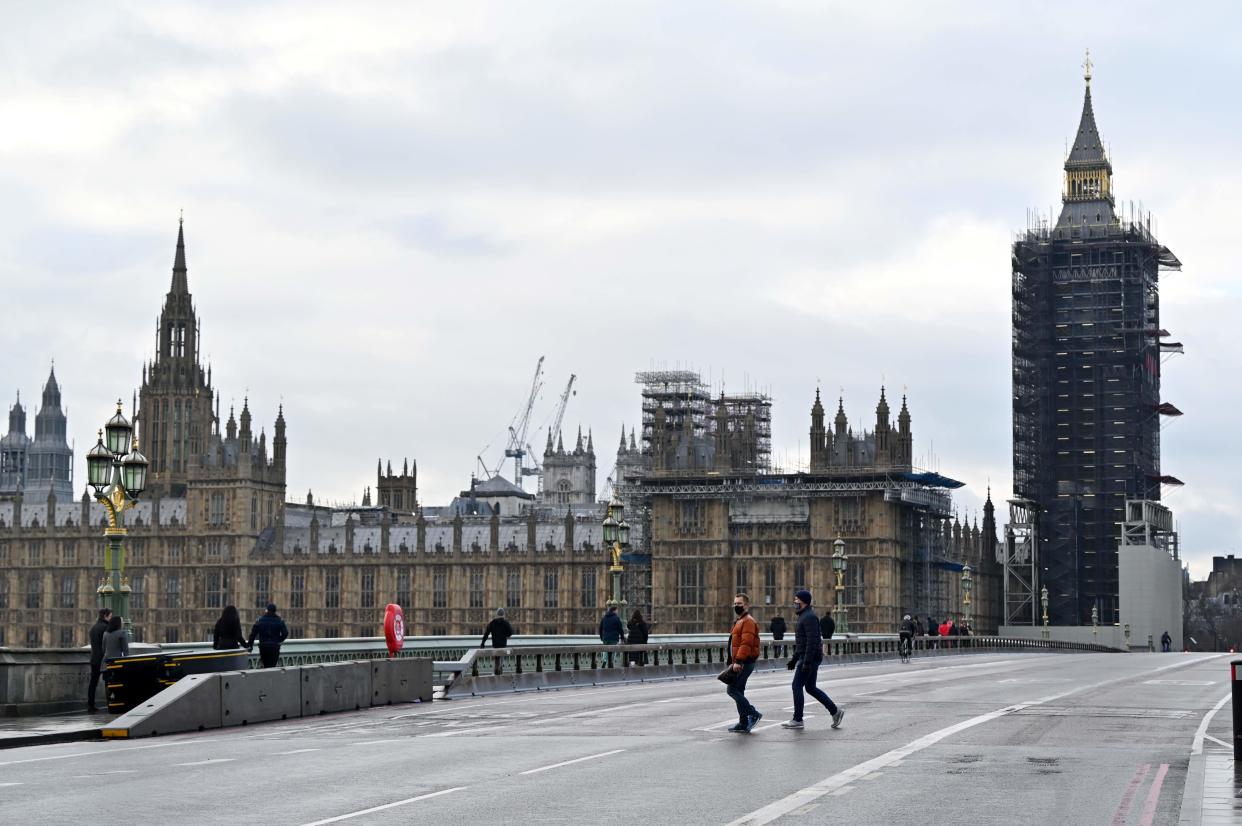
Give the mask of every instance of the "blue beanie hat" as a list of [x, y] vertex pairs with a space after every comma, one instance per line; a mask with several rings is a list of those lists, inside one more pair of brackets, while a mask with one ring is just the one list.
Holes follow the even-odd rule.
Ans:
[[812, 595], [807, 589], [801, 589], [795, 592], [795, 598], [796, 598], [804, 603], [808, 606], [812, 604]]

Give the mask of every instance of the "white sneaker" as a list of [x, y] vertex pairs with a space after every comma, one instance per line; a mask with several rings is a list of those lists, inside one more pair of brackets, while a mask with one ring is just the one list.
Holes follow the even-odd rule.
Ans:
[[804, 722], [801, 720], [790, 720], [782, 723], [782, 727], [788, 729], [804, 729]]
[[838, 707], [837, 712], [832, 715], [832, 723], [831, 728], [835, 729], [839, 728], [843, 719], [845, 712], [844, 708]]

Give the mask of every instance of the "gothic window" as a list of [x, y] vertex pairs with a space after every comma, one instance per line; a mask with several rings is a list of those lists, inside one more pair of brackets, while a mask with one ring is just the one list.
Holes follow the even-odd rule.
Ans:
[[70, 609], [76, 608], [76, 579], [74, 575], [70, 574], [65, 574], [60, 577], [59, 608]]
[[74, 643], [74, 636], [72, 628], [60, 628], [60, 647], [65, 648], [73, 647]]
[[596, 572], [593, 570], [584, 570], [581, 576], [580, 601], [582, 608], [593, 609], [597, 607], [597, 587]]
[[446, 608], [448, 600], [447, 597], [447, 569], [443, 566], [437, 566], [433, 573], [432, 598], [432, 608]]
[[375, 573], [369, 569], [361, 573], [361, 595], [360, 606], [364, 608], [373, 608], [375, 604]]
[[677, 590], [678, 604], [688, 606], [699, 606], [704, 604], [705, 600], [702, 565], [698, 562], [680, 562], [677, 569]]
[[178, 471], [181, 469], [181, 446], [182, 434], [181, 411], [181, 399], [174, 400], [173, 417], [173, 446], [172, 471]]
[[216, 571], [206, 573], [204, 592], [206, 608], [223, 608], [223, 576], [222, 572]]
[[298, 572], [291, 575], [291, 580], [289, 598], [289, 604], [291, 608], [303, 608], [305, 604], [305, 577], [303, 573]]
[[544, 593], [543, 602], [544, 608], [559, 608], [559, 573], [556, 571], [545, 571], [544, 576]]
[[39, 648], [39, 629], [36, 627], [28, 627], [26, 630], [26, 647], [31, 648]]
[[271, 601], [270, 596], [270, 572], [266, 571], [255, 572], [253, 580], [254, 600], [254, 607], [262, 609]]
[[340, 575], [338, 571], [325, 572], [325, 608], [340, 608]]
[[8, 598], [9, 594], [9, 584], [8, 579], [4, 577], [2, 573], [0, 573], [0, 609], [7, 608], [9, 607], [9, 602]]
[[224, 541], [218, 537], [211, 537], [206, 540], [207, 557], [212, 558], [220, 558], [223, 554]]
[[522, 575], [520, 570], [509, 570], [506, 574], [506, 605], [510, 608], [517, 608], [521, 606], [522, 598]]
[[38, 541], [33, 541], [28, 546], [28, 564], [32, 566], [37, 566], [42, 564], [43, 553], [42, 542]]
[[860, 606], [865, 605], [865, 567], [862, 560], [851, 560], [851, 564], [847, 568], [845, 578], [845, 584], [844, 599], [846, 604]]
[[220, 492], [211, 493], [210, 510], [208, 522], [210, 526], [222, 526], [225, 522], [225, 515], [224, 494]]
[[[62, 564], [71, 566], [76, 564], [76, 543], [73, 541], [67, 541], [62, 544]], [[131, 545], [135, 544], [131, 542]]]
[[258, 518], [259, 512], [257, 495], [252, 494], [250, 512], [250, 528], [253, 532], [258, 530]]
[[777, 569], [775, 563], [766, 563], [764, 567], [764, 605], [770, 605], [779, 604], [777, 601]]
[[735, 574], [735, 593], [748, 593], [749, 583], [749, 566], [745, 563], [740, 563], [736, 565]]
[[557, 498], [557, 502], [561, 504], [568, 504], [571, 500], [571, 485], [570, 481], [563, 479], [558, 482], [557, 488], [558, 492]]
[[181, 582], [179, 574], [169, 574], [164, 577], [165, 593], [165, 598], [164, 602], [166, 608], [175, 609], [181, 607]]
[[411, 595], [411, 587], [410, 574], [409, 570], [398, 570], [396, 577], [396, 589], [395, 600], [397, 604], [406, 607], [410, 606], [412, 602]]
[[483, 608], [485, 604], [485, 576], [483, 572], [476, 571], [472, 571], [469, 576], [469, 608]]
[[693, 535], [701, 533], [705, 526], [705, 506], [702, 501], [694, 500], [677, 502], [679, 531], [683, 535]]
[[42, 586], [40, 574], [30, 574], [27, 580], [26, 609], [38, 609], [42, 607]]
[[164, 643], [171, 644], [180, 642], [180, 637], [179, 628], [174, 626], [170, 627], [166, 627], [164, 631]]
[[145, 587], [145, 574], [137, 573], [131, 573], [130, 578], [131, 591], [130, 600], [130, 606], [131, 610], [142, 610], [146, 608]]

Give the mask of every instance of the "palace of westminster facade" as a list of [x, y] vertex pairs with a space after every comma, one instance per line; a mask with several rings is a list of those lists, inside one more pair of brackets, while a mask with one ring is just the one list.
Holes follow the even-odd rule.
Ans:
[[[419, 504], [416, 465], [378, 467], [374, 503], [369, 489], [358, 507], [338, 508], [288, 500], [286, 424], [283, 407], [276, 412], [270, 444], [263, 428], [256, 437], [248, 402], [222, 422], [210, 368], [200, 364], [199, 324], [189, 290], [183, 231], [179, 230], [171, 285], [160, 318], [155, 358], [143, 366], [135, 418], [141, 449], [151, 461], [148, 489], [127, 516], [126, 567], [135, 639], [155, 643], [205, 640], [225, 604], [237, 604], [246, 622], [275, 601], [295, 638], [379, 635], [387, 602], [405, 607], [408, 635], [480, 634], [497, 607], [504, 607], [519, 634], [593, 634], [609, 595], [608, 556], [600, 535], [603, 509], [595, 490], [596, 455], [592, 433], [568, 450], [548, 437], [541, 492], [534, 495], [499, 477], [475, 482], [445, 507]], [[997, 534], [990, 497], [980, 526], [955, 517], [947, 491], [959, 483], [912, 467], [911, 418], [904, 399], [894, 425], [882, 392], [873, 430], [854, 433], [840, 404], [829, 428], [817, 391], [811, 416], [811, 461], [808, 473], [775, 474], [747, 453], [749, 432], [731, 425], [722, 396], [717, 413], [673, 425], [659, 410], [639, 441], [621, 432], [615, 487], [635, 528], [632, 552], [626, 554], [625, 596], [665, 633], [726, 633], [734, 591], [748, 591], [763, 625], [776, 613], [789, 617], [792, 590], [809, 586], [821, 607], [833, 603], [833, 542], [844, 539], [849, 559], [844, 592], [851, 631], [892, 633], [903, 613], [961, 616], [961, 566], [973, 569], [973, 625], [978, 632], [995, 630], [1000, 616], [1000, 574], [995, 555]], [[59, 388], [53, 373], [44, 392], [35, 441], [27, 438], [20, 399], [9, 414], [9, 433], [0, 440], [0, 646], [67, 647], [83, 645], [95, 612], [103, 562], [103, 508], [84, 493], [75, 500]]]

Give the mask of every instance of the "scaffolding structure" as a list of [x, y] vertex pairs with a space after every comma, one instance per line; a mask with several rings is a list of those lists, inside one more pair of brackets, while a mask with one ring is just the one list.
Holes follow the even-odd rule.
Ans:
[[699, 372], [685, 370], [663, 370], [636, 372], [635, 381], [642, 387], [642, 453], [653, 457], [653, 471], [667, 473], [728, 469], [735, 473], [765, 473], [771, 467], [771, 397], [762, 393], [719, 394], [715, 399]]
[[1037, 606], [1037, 597], [1036, 593], [1038, 569], [1035, 510], [1032, 502], [1021, 500], [1009, 500], [1009, 520], [1003, 541], [997, 547], [997, 561], [1003, 565], [1003, 586], [1002, 625], [1038, 625], [1041, 619]]
[[[1078, 225], [1065, 220], [1052, 227], [1039, 221], [1017, 237], [1012, 257], [1014, 492], [1021, 504], [1016, 525], [1029, 525], [1037, 576], [1025, 583], [1026, 561], [1015, 563], [1015, 576], [1006, 575], [1008, 621], [1034, 622], [1026, 605], [1040, 586], [1049, 588], [1049, 614], [1054, 624], [1089, 624], [1093, 606], [1102, 622], [1118, 621], [1117, 529], [1128, 499], [1159, 500], [1162, 477], [1160, 471], [1159, 417], [1171, 408], [1160, 401], [1161, 337], [1158, 282], [1160, 271], [1180, 269], [1180, 261], [1151, 234], [1151, 217], [1140, 212], [1139, 219]], [[1014, 602], [1007, 596], [1012, 583]]]

